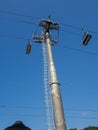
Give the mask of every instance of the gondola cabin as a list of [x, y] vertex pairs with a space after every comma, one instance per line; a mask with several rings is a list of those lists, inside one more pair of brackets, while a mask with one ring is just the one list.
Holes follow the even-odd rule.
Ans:
[[83, 40], [82, 41], [83, 45], [85, 45], [86, 46], [90, 40], [92, 36], [91, 34], [84, 33]]
[[32, 47], [30, 43], [28, 43], [26, 49], [26, 54], [30, 54], [31, 50], [31, 46]]

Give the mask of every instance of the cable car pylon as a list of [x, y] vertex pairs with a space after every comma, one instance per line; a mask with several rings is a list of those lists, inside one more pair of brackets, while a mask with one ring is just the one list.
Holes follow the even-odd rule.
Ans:
[[43, 19], [39, 22], [39, 26], [43, 28], [44, 30], [44, 32], [39, 35], [35, 34], [33, 37], [33, 41], [41, 43], [45, 43], [46, 44], [47, 52], [48, 60], [49, 76], [49, 83], [51, 96], [52, 100], [53, 116], [55, 128], [53, 129], [60, 130], [67, 130], [65, 121], [64, 112], [63, 106], [62, 99], [60, 91], [60, 84], [58, 80], [56, 71], [55, 67], [54, 62], [52, 51], [51, 45], [53, 45], [57, 43], [57, 40], [55, 38], [51, 37], [51, 32], [54, 30], [59, 31], [60, 28], [59, 24], [50, 20], [50, 16], [49, 15], [48, 20]]

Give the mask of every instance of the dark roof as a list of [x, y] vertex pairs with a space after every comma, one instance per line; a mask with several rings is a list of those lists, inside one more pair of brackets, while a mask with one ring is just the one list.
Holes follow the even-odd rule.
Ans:
[[6, 128], [4, 129], [7, 130], [32, 130], [30, 128], [24, 125], [22, 121], [16, 121], [13, 125]]

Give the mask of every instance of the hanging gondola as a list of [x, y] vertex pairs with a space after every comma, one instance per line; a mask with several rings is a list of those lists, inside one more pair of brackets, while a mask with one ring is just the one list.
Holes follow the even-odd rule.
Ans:
[[32, 45], [31, 44], [29, 40], [26, 48], [26, 54], [30, 54]]
[[92, 37], [91, 33], [90, 35], [86, 30], [83, 35], [82, 44], [86, 46]]

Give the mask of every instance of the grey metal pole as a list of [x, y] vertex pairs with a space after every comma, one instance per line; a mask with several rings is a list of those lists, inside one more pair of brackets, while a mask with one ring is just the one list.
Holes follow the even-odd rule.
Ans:
[[54, 118], [55, 129], [58, 130], [67, 130], [65, 122], [64, 113], [62, 101], [60, 91], [59, 85], [60, 87], [60, 85], [58, 81], [55, 67], [53, 58], [51, 44], [50, 35], [49, 31], [46, 31], [45, 34], [45, 40], [47, 41], [45, 41], [47, 45], [48, 60], [49, 66], [50, 83], [50, 88], [52, 99], [53, 110]]

